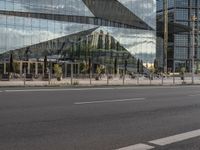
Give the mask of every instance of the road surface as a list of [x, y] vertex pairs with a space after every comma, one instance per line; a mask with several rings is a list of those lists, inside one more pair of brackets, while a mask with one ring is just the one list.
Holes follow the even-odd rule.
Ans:
[[165, 86], [148, 87], [118, 87], [96, 88], [77, 88], [73, 89], [55, 88], [40, 89], [32, 88], [21, 89], [14, 88], [4, 89], [0, 88], [0, 150], [118, 150], [146, 150], [150, 149], [161, 150], [200, 150], [200, 86], [179, 86], [175, 87]]

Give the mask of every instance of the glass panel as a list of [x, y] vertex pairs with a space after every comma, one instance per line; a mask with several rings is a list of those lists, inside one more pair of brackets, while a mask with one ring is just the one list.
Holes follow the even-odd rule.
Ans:
[[3, 0], [0, 0], [0, 10], [5, 10], [5, 0], [1, 1]]
[[188, 7], [188, 0], [176, 0], [175, 3], [176, 6], [179, 7]]
[[155, 29], [156, 27], [155, 21], [156, 15], [156, 1], [154, 0], [125, 0], [127, 1], [123, 0], [117, 0], [121, 3], [134, 13], [134, 14], [144, 21], [153, 28]]
[[93, 25], [88, 25], [73, 23], [60, 22], [56, 21], [40, 19], [29, 18], [19, 17], [0, 15], [0, 31], [1, 35], [0, 50], [1, 52], [7, 50], [13, 50], [19, 48], [24, 48], [22, 47], [33, 45], [38, 43], [43, 42], [56, 38], [79, 32], [81, 31], [90, 29], [96, 27]]
[[138, 58], [144, 61], [144, 63], [148, 62], [149, 63], [153, 63], [152, 61], [154, 60], [155, 56], [156, 40], [156, 36], [154, 32], [150, 31], [143, 30], [129, 29], [116, 28], [108, 27], [103, 27], [99, 29], [107, 32], [115, 38], [128, 52], [137, 58]]
[[188, 9], [176, 9], [176, 15], [175, 15], [177, 20], [188, 20]]
[[[91, 54], [96, 62], [101, 63], [114, 64], [117, 58], [122, 67], [126, 58], [129, 63], [136, 64], [135, 59], [141, 59], [145, 63], [153, 63], [155, 56], [155, 46], [156, 38], [155, 31], [150, 30], [128, 29], [129, 25], [118, 22], [115, 22], [101, 18], [93, 18], [86, 20], [91, 24], [80, 24], [85, 19], [79, 16], [94, 16], [85, 5], [82, 0], [16, 0], [4, 1], [0, 0], [0, 11], [5, 9], [12, 11], [35, 12], [39, 14], [35, 18], [0, 15], [0, 34], [2, 35], [0, 38], [0, 53], [11, 50], [21, 49], [22, 52], [28, 48], [31, 50], [36, 50], [31, 55], [39, 57], [45, 53], [55, 55], [59, 54], [68, 59], [75, 59], [86, 60], [89, 53], [86, 49], [89, 45], [92, 52]], [[146, 22], [155, 29], [155, 0], [127, 0], [125, 1], [119, 0], [123, 4], [137, 16]], [[56, 16], [53, 14], [63, 14], [72, 15], [70, 19], [73, 21], [75, 20], [80, 23], [74, 23], [44, 19], [39, 18], [43, 13], [48, 13], [51, 19]], [[91, 30], [91, 32], [85, 30], [96, 28], [96, 31]], [[114, 27], [107, 27], [103, 25], [111, 25]], [[122, 15], [127, 15], [122, 12]], [[88, 41], [88, 45], [86, 45]]]
[[85, 5], [82, 0], [41, 0], [14, 0], [10, 1], [6, 1], [6, 5], [4, 1], [0, 1], [0, 9], [4, 10], [4, 5], [6, 9], [6, 10], [15, 11], [32, 12], [36, 12], [54, 14], [76, 15], [79, 16], [93, 16], [93, 15], [90, 11]]

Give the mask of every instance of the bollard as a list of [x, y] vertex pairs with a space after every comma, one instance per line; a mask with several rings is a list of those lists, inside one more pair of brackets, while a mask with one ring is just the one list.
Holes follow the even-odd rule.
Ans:
[[109, 85], [109, 75], [107, 73], [107, 85]]
[[73, 85], [73, 63], [71, 63], [71, 85]]
[[26, 69], [24, 67], [24, 86], [26, 86]]
[[139, 74], [137, 74], [137, 85], [139, 85]]

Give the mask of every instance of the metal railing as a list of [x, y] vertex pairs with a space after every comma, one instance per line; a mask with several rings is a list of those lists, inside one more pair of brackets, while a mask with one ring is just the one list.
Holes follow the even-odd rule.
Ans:
[[[120, 85], [129, 86], [150, 85], [192, 85], [192, 74], [187, 73], [189, 74], [181, 75], [177, 74], [171, 75], [158, 75], [152, 74], [147, 76], [147, 75], [136, 74], [132, 75], [126, 75], [120, 74], [122, 75], [106, 74], [81, 74], [77, 75], [75, 74], [71, 74], [67, 77], [63, 77], [61, 81], [58, 81], [56, 77], [53, 75], [47, 75], [45, 79], [42, 75], [32, 76], [31, 80], [25, 75], [21, 77], [13, 75], [7, 80], [2, 79], [1, 80], [2, 76], [0, 76], [0, 87], [3, 86], [98, 86], [103, 85], [101, 86], [111, 85], [116, 86], [114, 85], [122, 86]], [[200, 84], [200, 74], [195, 74], [194, 79], [194, 84]]]

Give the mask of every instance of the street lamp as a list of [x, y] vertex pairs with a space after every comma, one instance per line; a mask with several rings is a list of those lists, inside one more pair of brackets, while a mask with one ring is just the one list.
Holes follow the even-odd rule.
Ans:
[[163, 45], [163, 72], [167, 73], [168, 72], [167, 65], [167, 59], [168, 55], [167, 57], [168, 42], [168, 37], [169, 39], [168, 34], [168, 0], [163, 0], [163, 7], [164, 11], [163, 14], [164, 30]]
[[194, 64], [195, 50], [195, 22], [197, 19], [197, 18], [194, 14], [191, 18], [192, 24], [192, 84], [194, 84]]

